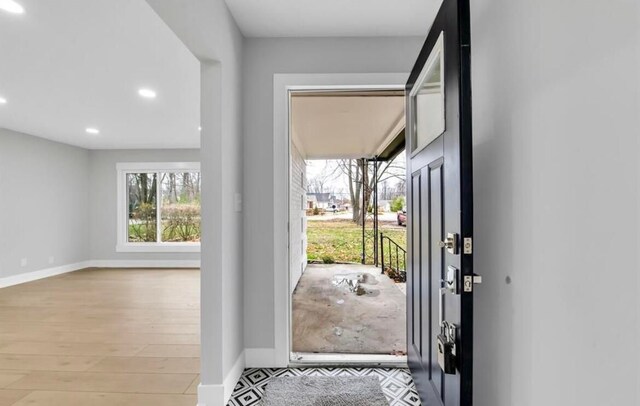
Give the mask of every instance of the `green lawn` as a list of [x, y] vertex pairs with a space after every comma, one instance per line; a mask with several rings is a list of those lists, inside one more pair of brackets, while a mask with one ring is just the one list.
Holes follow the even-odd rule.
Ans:
[[[335, 262], [345, 262], [360, 263], [362, 246], [362, 227], [348, 220], [315, 221], [310, 219], [307, 226], [308, 246], [307, 252], [309, 261], [320, 261], [328, 263]], [[394, 223], [380, 222], [380, 231], [403, 247], [406, 247], [406, 228], [398, 226]], [[367, 241], [367, 264], [373, 264], [373, 243], [370, 236]], [[367, 229], [368, 235], [372, 235], [372, 227], [368, 224]], [[392, 257], [395, 264], [395, 249]], [[401, 255], [400, 262], [404, 261]], [[387, 249], [384, 256], [388, 255]]]

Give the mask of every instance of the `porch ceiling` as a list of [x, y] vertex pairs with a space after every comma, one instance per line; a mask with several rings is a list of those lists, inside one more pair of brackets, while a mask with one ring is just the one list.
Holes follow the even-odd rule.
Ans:
[[379, 91], [369, 92], [293, 93], [291, 100], [291, 124], [292, 140], [306, 159], [344, 159], [371, 158], [380, 154], [404, 129], [405, 122], [404, 111], [404, 93], [400, 91]]

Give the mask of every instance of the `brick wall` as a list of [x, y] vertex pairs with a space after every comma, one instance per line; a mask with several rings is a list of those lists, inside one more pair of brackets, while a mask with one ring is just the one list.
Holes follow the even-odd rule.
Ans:
[[291, 291], [293, 291], [306, 267], [307, 261], [306, 211], [306, 192], [307, 192], [305, 159], [293, 143], [291, 149], [290, 199], [290, 261]]

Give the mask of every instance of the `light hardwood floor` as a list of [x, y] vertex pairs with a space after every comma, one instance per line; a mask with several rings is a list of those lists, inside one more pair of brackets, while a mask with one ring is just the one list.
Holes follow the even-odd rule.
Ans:
[[88, 269], [0, 290], [0, 406], [196, 406], [196, 389], [199, 382], [199, 270]]

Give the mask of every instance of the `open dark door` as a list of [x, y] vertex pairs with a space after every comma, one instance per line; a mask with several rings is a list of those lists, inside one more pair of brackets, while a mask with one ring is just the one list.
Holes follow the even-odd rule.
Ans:
[[408, 244], [409, 263], [407, 279], [408, 339], [408, 353], [409, 365], [424, 405], [472, 406], [473, 332], [473, 295], [474, 283], [480, 280], [473, 275], [473, 211], [472, 156], [469, 0], [444, 0], [408, 81], [406, 89], [407, 104]]

